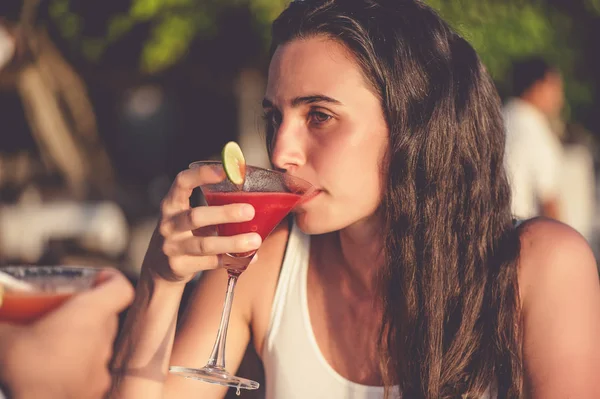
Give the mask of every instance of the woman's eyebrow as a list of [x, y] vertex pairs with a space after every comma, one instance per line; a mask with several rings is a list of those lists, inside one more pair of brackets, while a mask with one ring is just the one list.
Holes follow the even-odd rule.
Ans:
[[[301, 105], [311, 104], [318, 102], [323, 102], [338, 105], [342, 105], [341, 102], [333, 98], [324, 95], [317, 94], [311, 95], [298, 97], [294, 98], [291, 102], [292, 107], [297, 107]], [[263, 108], [273, 108], [274, 106], [272, 101], [268, 98], [264, 98], [262, 102]]]

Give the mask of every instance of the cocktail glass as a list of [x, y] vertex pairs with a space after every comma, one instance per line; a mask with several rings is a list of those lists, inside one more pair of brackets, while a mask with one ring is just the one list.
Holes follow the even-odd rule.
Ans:
[[0, 322], [6, 322], [20, 324], [28, 324], [37, 320], [49, 312], [55, 309], [75, 294], [89, 289], [98, 283], [100, 268], [69, 266], [12, 266], [0, 267], [1, 271], [9, 274], [17, 279], [33, 285], [34, 290], [27, 291], [12, 290], [8, 287], [4, 287], [0, 309]]
[[[237, 186], [226, 179], [222, 163], [213, 161], [202, 161], [191, 163], [190, 168], [202, 167], [213, 168], [218, 174], [223, 175], [224, 180], [215, 184], [207, 184], [200, 187], [208, 206], [217, 206], [235, 203], [247, 203], [253, 205], [256, 216], [248, 222], [217, 225], [217, 234], [221, 236], [229, 236], [257, 231], [264, 241], [271, 232], [289, 213], [297, 205], [311, 198], [315, 190], [311, 184], [303, 180], [281, 172], [250, 166], [246, 166], [246, 178], [242, 187]], [[222, 256], [222, 263], [228, 272], [228, 283], [223, 311], [215, 343], [207, 364], [199, 369], [176, 366], [170, 366], [170, 372], [188, 378], [231, 387], [247, 389], [256, 389], [260, 386], [257, 382], [232, 375], [225, 370], [225, 350], [227, 330], [236, 283], [239, 276], [248, 266], [257, 251], [251, 251], [244, 253], [226, 254]]]

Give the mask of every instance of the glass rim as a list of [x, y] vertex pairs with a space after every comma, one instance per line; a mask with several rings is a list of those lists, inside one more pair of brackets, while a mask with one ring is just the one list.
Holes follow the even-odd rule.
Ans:
[[102, 275], [103, 271], [107, 270], [107, 267], [76, 265], [13, 265], [0, 266], [0, 271], [15, 280], [30, 284], [27, 288], [23, 287], [20, 288], [9, 284], [4, 285], [4, 294], [30, 297], [42, 295], [76, 295], [90, 290], [97, 285], [103, 282]]
[[82, 270], [100, 272], [108, 269], [110, 267], [96, 266], [74, 265], [31, 265], [25, 264], [21, 265], [15, 264], [9, 264], [0, 266], [0, 271], [4, 271], [10, 273], [10, 270], [33, 270], [31, 271], [39, 270], [54, 270], [77, 271]]
[[[313, 184], [302, 178], [288, 174], [285, 172], [277, 171], [277, 170], [260, 167], [246, 164], [246, 168], [250, 168], [256, 170], [263, 171], [276, 174], [282, 176], [305, 183], [308, 187], [307, 191], [316, 187]], [[222, 167], [223, 164], [222, 161], [212, 160], [202, 160], [198, 161], [191, 162], [188, 166], [188, 168], [192, 168], [201, 165], [219, 165]]]

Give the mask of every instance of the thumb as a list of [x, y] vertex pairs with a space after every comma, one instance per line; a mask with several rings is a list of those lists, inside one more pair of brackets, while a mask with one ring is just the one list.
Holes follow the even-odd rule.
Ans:
[[103, 309], [108, 313], [121, 312], [130, 305], [134, 297], [134, 291], [132, 285], [122, 273], [115, 269], [112, 268], [101, 271], [97, 278], [95, 287], [81, 295], [88, 300], [100, 303], [99, 307]]

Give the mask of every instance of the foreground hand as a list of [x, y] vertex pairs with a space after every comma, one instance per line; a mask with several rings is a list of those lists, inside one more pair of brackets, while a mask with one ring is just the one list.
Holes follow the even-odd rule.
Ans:
[[12, 326], [12, 334], [7, 339], [11, 341], [7, 359], [3, 359], [2, 378], [14, 398], [27, 399], [63, 398], [70, 399], [102, 398], [109, 388], [111, 381], [108, 364], [112, 356], [113, 343], [118, 327], [118, 316], [133, 300], [133, 290], [128, 280], [116, 270], [109, 269], [103, 273], [100, 284], [89, 291], [76, 295], [57, 309], [33, 324], [25, 326]]

